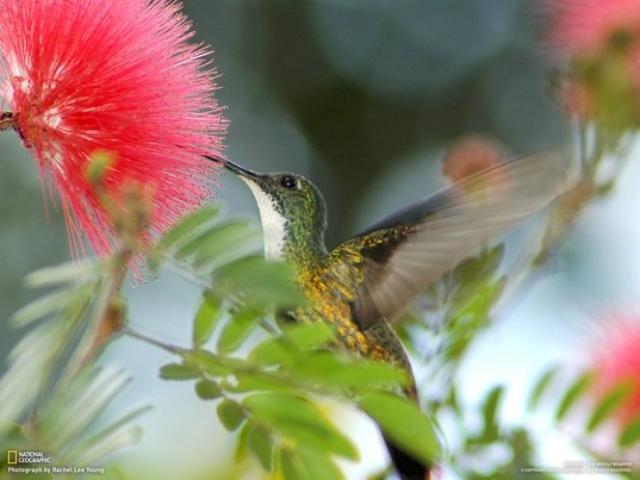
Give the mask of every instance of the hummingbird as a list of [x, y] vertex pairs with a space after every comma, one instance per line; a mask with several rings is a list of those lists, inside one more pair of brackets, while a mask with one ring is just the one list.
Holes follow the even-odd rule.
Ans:
[[[417, 402], [418, 396], [410, 363], [402, 343], [390, 325], [408, 306], [412, 299], [467, 257], [477, 252], [567, 191], [571, 157], [566, 150], [551, 150], [505, 162], [465, 178], [386, 217], [329, 251], [325, 245], [324, 236], [327, 225], [327, 208], [322, 194], [313, 183], [301, 175], [289, 172], [263, 173], [254, 172], [227, 159], [208, 158], [222, 163], [225, 169], [236, 175], [248, 185], [257, 202], [263, 230], [265, 258], [289, 262], [293, 268], [295, 282], [308, 301], [307, 305], [287, 314], [287, 320], [298, 322], [329, 322], [338, 332], [332, 346], [371, 360], [390, 363], [405, 371], [413, 382], [403, 393]], [[423, 480], [429, 477], [430, 465], [425, 465], [385, 439], [392, 462], [402, 480]]]

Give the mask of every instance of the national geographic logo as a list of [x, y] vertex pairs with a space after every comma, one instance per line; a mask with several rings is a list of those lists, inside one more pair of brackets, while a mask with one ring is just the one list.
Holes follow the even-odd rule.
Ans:
[[8, 465], [15, 465], [38, 464], [51, 464], [52, 460], [50, 456], [45, 455], [45, 453], [41, 451], [27, 451], [11, 450], [7, 450], [7, 455], [6, 457]]
[[43, 475], [71, 474], [80, 475], [105, 475], [105, 467], [81, 466], [66, 466], [52, 465], [52, 457], [48, 456], [43, 451], [32, 451], [6, 450], [6, 456], [7, 472], [11, 474], [22, 475]]

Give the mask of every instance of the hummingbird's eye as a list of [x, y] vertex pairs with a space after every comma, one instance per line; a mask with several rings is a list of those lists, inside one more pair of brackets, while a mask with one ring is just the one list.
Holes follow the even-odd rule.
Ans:
[[293, 177], [288, 175], [284, 175], [281, 179], [281, 184], [284, 188], [289, 189], [293, 189], [297, 187], [296, 181]]

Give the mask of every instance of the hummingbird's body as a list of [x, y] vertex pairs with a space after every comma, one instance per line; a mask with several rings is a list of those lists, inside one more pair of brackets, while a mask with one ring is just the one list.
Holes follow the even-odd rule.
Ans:
[[[328, 252], [324, 243], [324, 233], [327, 225], [325, 201], [317, 188], [304, 177], [291, 173], [258, 174], [226, 160], [221, 162], [249, 185], [257, 201], [263, 226], [265, 254], [268, 258], [286, 260], [292, 265], [298, 286], [308, 300], [308, 305], [286, 315], [289, 320], [300, 322], [327, 322], [335, 326], [338, 333], [333, 345], [361, 357], [397, 365], [413, 377], [410, 364], [400, 341], [389, 325], [418, 293], [461, 261], [481, 248], [492, 238], [507, 231], [527, 216], [544, 207], [567, 189], [568, 155], [548, 152], [506, 163], [467, 178], [384, 219]], [[422, 480], [428, 477], [428, 468], [387, 441], [392, 459], [402, 480]], [[416, 387], [412, 384], [404, 393], [417, 400]]]
[[[401, 343], [386, 321], [378, 322], [364, 331], [354, 320], [352, 306], [364, 275], [364, 259], [360, 246], [352, 246], [347, 243], [328, 254], [324, 241], [324, 233], [327, 227], [325, 202], [317, 188], [310, 182], [302, 177], [289, 173], [275, 173], [263, 178], [289, 178], [298, 185], [305, 185], [299, 194], [303, 198], [301, 202], [311, 208], [301, 208], [300, 212], [306, 212], [304, 221], [298, 223], [282, 215], [283, 207], [273, 203], [278, 201], [266, 193], [252, 181], [241, 176], [252, 190], [259, 206], [263, 227], [265, 255], [271, 259], [286, 259], [293, 267], [297, 284], [310, 303], [306, 308], [287, 313], [290, 319], [304, 323], [320, 321], [332, 324], [339, 333], [334, 345], [348, 350], [354, 354], [374, 360], [394, 363], [411, 373], [411, 367]], [[375, 236], [364, 240], [364, 244], [376, 241]]]
[[[378, 361], [392, 363], [411, 373], [411, 367], [401, 343], [387, 322], [382, 320], [376, 323], [366, 330], [362, 330], [354, 320], [351, 306], [355, 299], [355, 293], [363, 275], [363, 257], [355, 248], [347, 252], [343, 250], [322, 256], [297, 257], [293, 262], [297, 282], [310, 305], [293, 313], [296, 321], [303, 322], [323, 321], [332, 324], [337, 330], [336, 346], [347, 350], [356, 355]], [[410, 391], [414, 397], [413, 386]]]

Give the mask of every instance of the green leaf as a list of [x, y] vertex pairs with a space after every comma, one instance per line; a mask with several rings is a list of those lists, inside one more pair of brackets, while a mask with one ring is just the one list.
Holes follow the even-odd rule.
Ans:
[[122, 370], [103, 369], [87, 370], [75, 376], [70, 384], [61, 389], [57, 389], [46, 404], [39, 408], [39, 427], [44, 431], [55, 432], [55, 437], [53, 441], [60, 448], [67, 446], [82, 436], [96, 420], [108, 405], [126, 386], [130, 381]]
[[195, 266], [202, 266], [213, 263], [218, 268], [223, 265], [254, 252], [260, 238], [258, 231], [245, 220], [232, 219], [207, 232], [190, 245], [186, 245], [180, 252], [181, 255], [193, 254]]
[[345, 477], [332, 460], [324, 451], [308, 448], [299, 448], [297, 452], [298, 456], [303, 467], [309, 473], [312, 480], [344, 480]]
[[229, 431], [234, 431], [241, 425], [245, 418], [245, 414], [241, 405], [234, 401], [229, 399], [225, 399], [218, 404], [217, 409], [218, 417], [225, 428]]
[[637, 417], [628, 424], [623, 430], [620, 435], [618, 439], [618, 445], [622, 448], [627, 448], [639, 442], [640, 442], [640, 417]]
[[200, 379], [195, 385], [195, 389], [197, 394], [201, 399], [206, 400], [210, 400], [219, 398], [222, 394], [222, 390], [220, 386], [215, 382], [207, 379]]
[[377, 362], [344, 360], [337, 357], [337, 353], [332, 351], [320, 351], [311, 355], [302, 358], [294, 365], [290, 367], [290, 373], [300, 380], [309, 383], [316, 383], [333, 390], [337, 390], [350, 392], [357, 391], [364, 392], [385, 389], [394, 386], [406, 386], [410, 382], [407, 373], [392, 365], [388, 365]]
[[213, 204], [205, 208], [199, 209], [189, 216], [188, 216], [165, 233], [158, 244], [159, 249], [164, 250], [183, 243], [194, 237], [196, 231], [218, 215], [219, 211], [219, 204]]
[[93, 293], [95, 289], [94, 283], [60, 290], [56, 291], [38, 299], [24, 307], [14, 314], [12, 321], [12, 325], [18, 327], [25, 326], [39, 319], [68, 310], [76, 308], [81, 305], [89, 303], [93, 298]]
[[487, 396], [482, 409], [484, 422], [484, 430], [480, 438], [486, 443], [490, 443], [496, 440], [498, 436], [498, 424], [496, 420], [496, 415], [498, 407], [504, 394], [504, 386], [496, 386], [491, 390]]
[[432, 465], [438, 457], [440, 453], [439, 441], [431, 423], [411, 400], [388, 393], [371, 393], [361, 398], [358, 403], [361, 409], [367, 413], [380, 427], [387, 437], [399, 447], [422, 461], [426, 465]]
[[245, 422], [242, 427], [239, 433], [235, 451], [234, 458], [235, 463], [241, 463], [245, 461], [249, 453], [247, 442], [247, 437], [249, 432], [255, 425], [250, 422]]
[[327, 343], [334, 339], [336, 335], [336, 330], [327, 324], [321, 323], [294, 325], [284, 329], [283, 333], [285, 338], [290, 344], [295, 346], [298, 350], [303, 352], [320, 348], [326, 347]]
[[611, 389], [599, 402], [595, 408], [587, 424], [587, 432], [591, 433], [617, 408], [629, 395], [632, 391], [633, 386], [628, 383], [622, 383]]
[[586, 372], [579, 376], [577, 380], [572, 383], [563, 396], [556, 412], [555, 418], [558, 422], [562, 420], [570, 409], [580, 397], [587, 389], [592, 382], [594, 376], [592, 372]]
[[206, 296], [200, 306], [194, 319], [193, 336], [193, 343], [195, 348], [200, 348], [208, 341], [220, 319], [224, 316], [224, 312], [220, 310], [222, 302], [218, 299], [212, 296]]
[[78, 465], [95, 465], [104, 462], [106, 457], [108, 457], [118, 450], [133, 446], [138, 443], [142, 435], [142, 429], [139, 427], [132, 427], [119, 430], [112, 435], [81, 454], [75, 459], [74, 463]]
[[283, 448], [279, 450], [278, 455], [282, 476], [284, 480], [313, 480], [313, 478], [309, 476], [309, 472], [307, 472], [300, 458], [295, 450], [290, 448]]
[[462, 418], [463, 411], [458, 399], [457, 389], [456, 389], [455, 385], [451, 385], [445, 404], [450, 406], [458, 417]]
[[246, 439], [248, 449], [250, 450], [259, 461], [265, 470], [269, 472], [273, 469], [273, 461], [274, 447], [272, 439], [266, 430], [256, 425], [247, 426], [248, 429]]
[[[131, 425], [133, 421], [151, 410], [151, 406], [143, 406], [122, 417], [97, 433], [75, 446], [73, 450], [67, 454], [67, 458], [78, 458], [84, 453], [90, 452], [94, 456], [97, 450], [105, 453], [100, 455], [92, 461], [84, 464], [90, 464], [98, 462], [102, 456], [106, 456], [121, 447], [127, 445], [126, 440], [131, 440], [136, 441], [139, 436], [135, 433], [132, 436], [131, 431], [136, 432], [140, 431]], [[125, 430], [124, 439], [121, 433]]]
[[30, 288], [44, 287], [76, 282], [82, 280], [84, 284], [90, 279], [100, 272], [100, 263], [94, 260], [85, 260], [81, 261], [75, 261], [51, 267], [44, 268], [29, 274], [25, 277], [25, 285]]
[[295, 355], [292, 346], [280, 336], [276, 337], [270, 337], [257, 345], [249, 354], [248, 359], [250, 363], [262, 366], [283, 365], [289, 365], [295, 362]]
[[540, 378], [537, 382], [534, 388], [528, 403], [528, 407], [530, 411], [534, 410], [538, 405], [540, 400], [550, 384], [555, 377], [558, 372], [558, 366], [553, 366], [546, 371]]
[[185, 363], [195, 369], [200, 366], [207, 373], [214, 376], [220, 376], [229, 374], [233, 372], [232, 359], [226, 359], [205, 350], [198, 350], [184, 353], [183, 356]]
[[178, 251], [178, 256], [186, 256], [198, 253], [200, 250], [208, 245], [216, 245], [221, 242], [227, 247], [220, 250], [224, 251], [229, 245], [224, 241], [228, 238], [234, 239], [238, 232], [245, 232], [248, 227], [247, 222], [238, 218], [231, 218], [223, 221], [213, 226], [211, 226], [206, 230], [201, 232], [188, 243], [185, 243]]
[[184, 364], [169, 364], [164, 366], [160, 370], [160, 378], [167, 380], [190, 380], [198, 378], [200, 376], [200, 372], [195, 368], [191, 366]]
[[252, 306], [261, 307], [292, 308], [303, 304], [304, 298], [295, 286], [290, 265], [283, 262], [268, 261], [260, 256], [247, 256], [225, 265], [217, 269], [218, 281], [215, 286], [221, 288], [226, 289], [229, 293], [244, 292], [250, 297]]
[[[56, 385], [50, 395], [42, 395], [39, 399], [34, 422], [29, 422], [22, 431], [17, 432], [22, 438], [41, 450], [60, 453], [70, 464], [95, 464], [103, 461], [105, 457], [122, 447], [130, 445], [139, 438], [140, 429], [132, 426], [131, 422], [144, 412], [148, 411], [149, 407], [143, 407], [105, 426], [103, 416], [105, 410], [130, 381], [125, 373], [107, 367], [98, 369], [75, 370], [70, 382]], [[55, 326], [54, 321], [48, 324]]]
[[354, 460], [359, 459], [359, 453], [353, 445], [332, 423], [317, 406], [307, 399], [297, 396], [280, 393], [258, 393], [246, 397], [242, 402], [243, 406], [251, 412], [256, 422], [267, 425], [275, 432], [288, 438], [292, 441]]
[[315, 449], [305, 447], [295, 448], [288, 448], [284, 447], [279, 450], [278, 455], [280, 465], [280, 469], [285, 480], [344, 480], [344, 476], [331, 459], [325, 452]]
[[505, 248], [503, 244], [499, 244], [492, 248], [481, 252], [476, 256], [468, 259], [464, 261], [455, 268], [452, 273], [453, 280], [455, 287], [452, 304], [462, 304], [469, 300], [476, 292], [480, 286], [486, 283], [494, 283], [489, 280], [495, 273], [504, 255]]
[[236, 380], [234, 384], [225, 385], [225, 390], [234, 393], [245, 393], [266, 390], [271, 392], [280, 391], [289, 391], [296, 386], [281, 376], [267, 372], [256, 370], [257, 371], [239, 372], [236, 375]]
[[296, 325], [286, 328], [281, 336], [268, 338], [253, 349], [249, 357], [250, 361], [260, 365], [291, 364], [299, 353], [317, 349], [323, 347], [335, 337], [335, 331], [329, 325], [318, 323], [316, 324], [310, 324]]
[[224, 325], [217, 342], [217, 348], [221, 355], [235, 351], [241, 347], [243, 343], [255, 329], [260, 325], [257, 316], [258, 312], [249, 308], [245, 308], [232, 315], [232, 318]]
[[[45, 386], [48, 379], [53, 376], [52, 370], [56, 365], [56, 355], [63, 343], [61, 338], [64, 334], [55, 322], [44, 322], [30, 330], [13, 348], [9, 356], [8, 368], [0, 378], [0, 437], [14, 424], [27, 415], [33, 404], [44, 392], [48, 393]], [[29, 379], [28, 383], [24, 379]]]
[[490, 321], [490, 313], [494, 304], [499, 297], [505, 285], [504, 279], [498, 280], [489, 280], [477, 286], [467, 301], [459, 304], [452, 303], [453, 310], [448, 324], [445, 328], [452, 339], [445, 346], [443, 357], [448, 361], [455, 362], [459, 361], [467, 349], [471, 341], [476, 337], [476, 333]]

